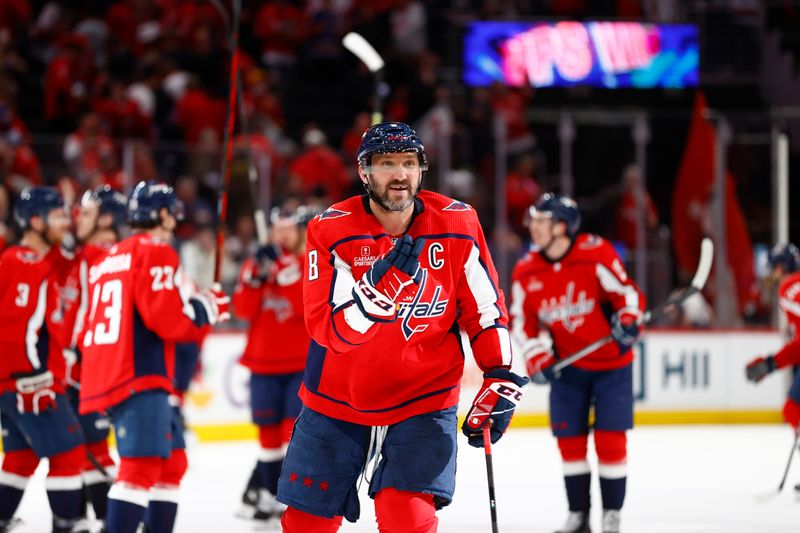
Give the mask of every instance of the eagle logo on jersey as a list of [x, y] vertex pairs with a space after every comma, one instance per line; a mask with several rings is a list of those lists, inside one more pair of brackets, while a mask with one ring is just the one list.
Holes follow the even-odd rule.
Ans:
[[440, 300], [442, 290], [442, 286], [436, 286], [434, 293], [430, 302], [421, 302], [421, 297], [425, 290], [428, 276], [427, 269], [422, 268], [422, 276], [417, 294], [411, 303], [399, 303], [398, 317], [402, 318], [401, 327], [405, 339], [408, 340], [416, 333], [424, 332], [430, 326], [427, 323], [411, 325], [412, 319], [424, 319], [441, 316], [445, 313], [449, 300]]
[[318, 220], [324, 220], [340, 218], [351, 214], [351, 212], [347, 212], [330, 208], [328, 208], [317, 216]]
[[554, 297], [542, 301], [539, 309], [538, 316], [543, 323], [550, 325], [560, 322], [566, 330], [572, 333], [584, 323], [584, 317], [592, 312], [595, 307], [595, 300], [592, 298], [587, 298], [585, 291], [579, 291], [577, 295], [577, 300], [572, 300], [575, 296], [575, 282], [569, 282], [567, 286], [566, 294], [558, 298]]
[[17, 257], [21, 262], [31, 264], [36, 263], [40, 261], [42, 257], [37, 252], [33, 251], [26, 250], [22, 250], [17, 253]]
[[471, 207], [467, 204], [463, 202], [457, 200], [453, 200], [451, 204], [441, 210], [446, 211], [466, 211], [471, 210]]

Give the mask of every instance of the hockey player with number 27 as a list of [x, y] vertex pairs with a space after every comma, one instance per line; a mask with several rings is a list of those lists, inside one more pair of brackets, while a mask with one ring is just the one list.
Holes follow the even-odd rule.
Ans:
[[300, 393], [304, 405], [295, 425], [279, 481], [277, 499], [289, 506], [282, 518], [283, 531], [294, 533], [338, 531], [343, 517], [352, 522], [359, 518], [358, 479], [363, 473], [374, 501], [379, 529], [384, 532], [436, 532], [436, 510], [448, 505], [454, 496], [457, 425], [456, 411], [464, 362], [460, 330], [466, 331], [476, 362], [484, 372], [484, 382], [462, 428], [472, 446], [483, 447], [482, 429], [489, 424], [493, 443], [506, 431], [527, 379], [512, 373], [510, 342], [504, 298], [475, 211], [467, 204], [419, 188], [428, 163], [422, 141], [407, 124], [389, 122], [376, 125], [365, 131], [357, 154], [358, 172], [367, 194], [336, 203], [309, 223], [303, 289], [306, 325], [312, 338]]
[[112, 533], [134, 533], [143, 520], [147, 531], [156, 533], [172, 531], [177, 510], [177, 489], [188, 465], [180, 432], [167, 396], [173, 391], [175, 342], [197, 336], [196, 328], [228, 319], [229, 298], [215, 288], [194, 295], [182, 294], [182, 274], [177, 255], [170, 243], [182, 209], [171, 188], [163, 184], [139, 182], [128, 199], [128, 221], [135, 234], [110, 248], [107, 254], [89, 269], [89, 312], [82, 344], [83, 360], [80, 405], [81, 413], [107, 410], [112, 418], [120, 460], [118, 475], [108, 494], [107, 532]]
[[[617, 533], [626, 489], [626, 431], [633, 427], [632, 346], [638, 337], [645, 304], [644, 296], [627, 274], [619, 258], [609, 243], [594, 235], [577, 233], [581, 221], [576, 202], [565, 196], [547, 193], [531, 208], [529, 228], [535, 248], [518, 262], [512, 274], [512, 332], [521, 345], [531, 379], [538, 384], [551, 383], [549, 404], [551, 428], [561, 451], [569, 510], [567, 522], [557, 533], [589, 533], [591, 471], [587, 459], [590, 408], [594, 407], [594, 443], [598, 458], [603, 510], [603, 533]], [[567, 357], [609, 334], [615, 340], [601, 346], [587, 356], [566, 367], [556, 376], [552, 368], [560, 357]]]

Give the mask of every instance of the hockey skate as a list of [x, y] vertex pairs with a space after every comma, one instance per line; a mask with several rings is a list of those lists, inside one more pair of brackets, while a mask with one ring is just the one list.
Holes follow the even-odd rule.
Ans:
[[264, 488], [259, 491], [259, 497], [256, 506], [256, 513], [253, 518], [256, 522], [255, 531], [281, 531], [281, 518], [287, 507], [286, 505], [279, 502], [274, 498], [276, 497]]
[[603, 510], [602, 523], [602, 533], [619, 533], [620, 529], [620, 510], [606, 509]]
[[591, 533], [591, 530], [589, 526], [589, 511], [570, 511], [568, 515], [566, 523], [558, 530], [553, 533]]

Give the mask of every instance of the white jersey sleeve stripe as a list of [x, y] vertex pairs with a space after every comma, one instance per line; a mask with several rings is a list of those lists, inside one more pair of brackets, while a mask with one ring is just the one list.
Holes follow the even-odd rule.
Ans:
[[512, 320], [512, 334], [516, 342], [522, 345], [528, 341], [525, 331], [525, 314], [523, 310], [526, 292], [518, 281], [514, 281], [511, 288], [512, 298], [512, 302], [509, 310]]
[[498, 327], [500, 328], [495, 328], [499, 337], [502, 362], [502, 365], [506, 366], [510, 366], [512, 363], [512, 354], [510, 336], [509, 332], [506, 328], [502, 328]]
[[330, 306], [335, 309], [348, 302], [353, 300], [352, 291], [355, 285], [355, 281], [353, 277], [351, 267], [344, 261], [339, 256], [334, 250], [331, 253], [333, 260], [334, 272], [330, 297]]
[[467, 284], [476, 304], [479, 321], [480, 326], [484, 329], [495, 325], [496, 321], [500, 319], [501, 313], [497, 304], [498, 298], [496, 289], [487, 271], [481, 263], [479, 251], [477, 247], [473, 245], [468, 258], [464, 266]]
[[800, 317], [800, 303], [790, 300], [786, 298], [779, 298], [779, 304], [780, 308], [786, 312], [794, 315]]
[[617, 294], [624, 296], [625, 302], [625, 307], [635, 309], [639, 309], [639, 295], [635, 287], [631, 285], [625, 285], [607, 268], [602, 264], [598, 263], [596, 267], [596, 275], [601, 285], [606, 292]]
[[44, 321], [46, 310], [47, 288], [48, 284], [45, 279], [40, 286], [35, 310], [28, 322], [26, 330], [26, 351], [27, 357], [34, 370], [41, 368], [41, 362], [39, 356], [37, 347], [40, 330]]

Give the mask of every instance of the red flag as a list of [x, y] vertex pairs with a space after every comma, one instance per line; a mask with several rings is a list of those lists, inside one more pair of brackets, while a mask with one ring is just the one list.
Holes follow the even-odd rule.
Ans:
[[[690, 276], [693, 272], [699, 259], [700, 243], [704, 234], [712, 237], [715, 224], [711, 223], [709, 210], [714, 184], [716, 130], [704, 116], [707, 106], [704, 94], [699, 90], [696, 95], [691, 123], [683, 156], [673, 192], [672, 217], [673, 243], [678, 270]], [[736, 195], [735, 184], [730, 173], [726, 173], [725, 225], [727, 252], [727, 262], [735, 281], [735, 288], [740, 310], [752, 302], [752, 289], [756, 280], [754, 271], [752, 245], [743, 214]]]

